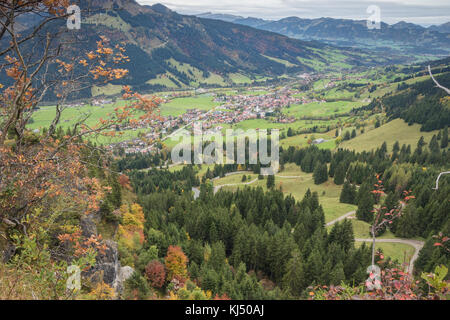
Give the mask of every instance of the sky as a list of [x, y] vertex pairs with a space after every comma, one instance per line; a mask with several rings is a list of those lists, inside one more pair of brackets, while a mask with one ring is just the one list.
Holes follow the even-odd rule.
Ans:
[[160, 3], [181, 14], [196, 14], [208, 12], [238, 15], [245, 17], [251, 16], [271, 20], [277, 20], [285, 17], [296, 16], [303, 18], [313, 18], [326, 17], [365, 20], [371, 15], [365, 11], [373, 4], [380, 8], [381, 20], [390, 24], [402, 21], [410, 22], [426, 26], [445, 23], [450, 21], [450, 0], [331, 0], [158, 0], [136, 0], [141, 4], [151, 5]]

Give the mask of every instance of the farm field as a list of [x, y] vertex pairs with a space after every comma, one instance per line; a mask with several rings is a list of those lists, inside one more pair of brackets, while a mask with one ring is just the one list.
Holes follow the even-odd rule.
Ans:
[[245, 130], [252, 129], [277, 129], [286, 131], [289, 127], [296, 130], [302, 129], [311, 128], [316, 126], [320, 128], [327, 128], [327, 126], [333, 124], [338, 123], [338, 119], [318, 121], [306, 120], [298, 120], [292, 123], [274, 123], [268, 120], [264, 119], [249, 119], [251, 120], [246, 120], [233, 125], [227, 125], [229, 124], [220, 125], [225, 129], [230, 129], [228, 128]]
[[[122, 100], [119, 100], [115, 103], [107, 104], [103, 106], [97, 106], [87, 105], [79, 107], [67, 107], [62, 113], [60, 125], [63, 129], [70, 127], [76, 124], [77, 121], [85, 117], [88, 117], [85, 123], [90, 126], [97, 124], [100, 118], [106, 119], [110, 113], [112, 113], [116, 107], [123, 106], [126, 102]], [[32, 118], [34, 122], [27, 126], [31, 129], [41, 129], [49, 126], [56, 114], [56, 106], [44, 106], [34, 113]]]
[[160, 106], [161, 116], [180, 116], [186, 112], [190, 109], [209, 110], [221, 104], [213, 101], [214, 98], [211, 96], [206, 96], [204, 95], [202, 96], [183, 98], [177, 98], [172, 100], [167, 103]]
[[317, 144], [318, 148], [328, 149], [332, 149], [335, 147], [334, 138], [330, 137], [329, 135], [325, 133], [326, 134], [303, 134], [297, 135], [280, 140], [280, 146], [284, 148], [286, 148], [290, 146], [299, 147], [306, 147], [309, 145], [308, 142], [310, 140], [312, 141], [316, 139], [322, 138], [328, 141], [318, 145]]
[[315, 102], [307, 104], [299, 105], [294, 105], [289, 108], [285, 108], [283, 111], [286, 115], [293, 116], [297, 118], [306, 117], [325, 117], [348, 112], [355, 108], [361, 107], [364, 103], [360, 102], [344, 101], [338, 101], [336, 102]]
[[364, 151], [369, 151], [378, 148], [385, 142], [387, 143], [388, 149], [390, 151], [395, 142], [399, 141], [401, 147], [403, 144], [410, 145], [413, 151], [416, 147], [417, 142], [421, 136], [424, 136], [425, 141], [428, 143], [433, 135], [438, 133], [436, 131], [428, 132], [420, 132], [420, 124], [414, 124], [411, 126], [401, 119], [395, 119], [373, 130], [371, 130], [359, 135], [353, 139], [343, 142], [340, 147], [351, 150], [354, 150], [358, 152]]

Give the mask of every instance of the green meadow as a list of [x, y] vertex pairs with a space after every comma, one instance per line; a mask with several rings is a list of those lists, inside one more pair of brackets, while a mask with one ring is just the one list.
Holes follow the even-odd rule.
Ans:
[[403, 144], [410, 145], [413, 151], [416, 147], [417, 143], [421, 136], [424, 136], [426, 143], [430, 142], [432, 136], [437, 133], [437, 131], [427, 132], [420, 132], [420, 124], [414, 124], [410, 126], [401, 119], [395, 119], [375, 129], [371, 130], [359, 135], [353, 139], [343, 142], [340, 147], [359, 152], [364, 151], [369, 151], [380, 147], [385, 141], [387, 144], [389, 152], [396, 141], [399, 141], [401, 147]]
[[213, 102], [214, 98], [211, 96], [202, 95], [202, 96], [189, 97], [183, 98], [177, 98], [172, 100], [167, 103], [160, 106], [161, 114], [163, 116], [179, 116], [187, 112], [187, 110], [192, 109], [206, 110], [210, 110], [222, 104], [221, 103]]

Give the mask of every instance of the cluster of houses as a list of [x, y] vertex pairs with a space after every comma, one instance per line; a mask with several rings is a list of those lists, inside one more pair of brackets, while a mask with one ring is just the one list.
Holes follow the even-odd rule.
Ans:
[[93, 106], [101, 107], [105, 105], [112, 104], [113, 102], [112, 100], [108, 99], [93, 99], [91, 105], [92, 103], [92, 107]]
[[[150, 129], [152, 130], [144, 135], [146, 139], [154, 141], [173, 132], [177, 129], [200, 120], [203, 122], [204, 134], [208, 135], [221, 132], [225, 124], [235, 124], [246, 120], [255, 119], [264, 119], [270, 115], [275, 122], [284, 123], [291, 123], [296, 121], [295, 117], [284, 114], [278, 111], [291, 105], [307, 103], [311, 102], [307, 98], [294, 96], [296, 92], [289, 88], [283, 88], [278, 91], [259, 95], [229, 95], [216, 97], [214, 101], [223, 103], [222, 105], [208, 111], [196, 109], [190, 109], [180, 116], [176, 117], [172, 116], [162, 117], [149, 123], [143, 122], [131, 127], [123, 126], [117, 130], [125, 130]], [[122, 147], [126, 153], [144, 153], [152, 151], [153, 147], [148, 145], [140, 139], [133, 139], [135, 140], [123, 142], [116, 144]]]

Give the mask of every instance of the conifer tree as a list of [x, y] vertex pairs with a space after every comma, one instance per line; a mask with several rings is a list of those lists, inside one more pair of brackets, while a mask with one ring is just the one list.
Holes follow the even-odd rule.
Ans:
[[274, 188], [275, 184], [275, 176], [273, 175], [268, 175], [267, 182], [267, 188], [270, 189]]
[[443, 131], [442, 137], [441, 140], [441, 148], [447, 148], [448, 146], [448, 127], [446, 126]]
[[356, 214], [357, 219], [368, 222], [371, 222], [373, 217], [373, 212], [372, 212], [374, 204], [374, 200], [372, 195], [370, 192], [364, 191], [361, 196], [357, 195], [359, 196], [358, 207]]
[[346, 175], [346, 164], [343, 162], [341, 162], [336, 168], [334, 175], [334, 183], [337, 185], [341, 185], [344, 183]]
[[327, 165], [324, 163], [318, 163], [314, 171], [313, 175], [314, 179], [314, 183], [318, 185], [319, 184], [321, 184], [327, 181], [328, 179]]

